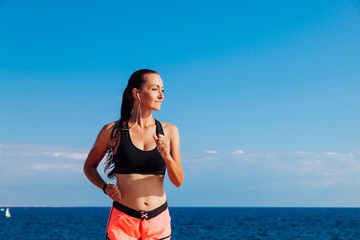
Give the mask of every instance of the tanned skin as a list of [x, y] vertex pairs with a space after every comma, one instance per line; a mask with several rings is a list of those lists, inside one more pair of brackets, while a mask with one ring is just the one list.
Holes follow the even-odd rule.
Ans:
[[[154, 118], [152, 116], [152, 111], [159, 111], [164, 98], [163, 89], [163, 82], [160, 76], [155, 73], [149, 73], [144, 75], [145, 83], [141, 89], [132, 88], [134, 110], [129, 120], [129, 132], [132, 144], [139, 149], [145, 151], [150, 151], [156, 147], [166, 163], [168, 175], [170, 180], [175, 186], [180, 187], [184, 180], [184, 173], [182, 167], [180, 152], [180, 139], [178, 129], [174, 124], [160, 122], [164, 130], [164, 135], [160, 134], [156, 135], [156, 127]], [[107, 183], [105, 191], [111, 199], [131, 208], [138, 210], [150, 211], [160, 206], [166, 201], [166, 197], [164, 189], [164, 175], [138, 174], [116, 174], [116, 184]], [[85, 162], [83, 169], [85, 174], [90, 181], [101, 190], [106, 183], [101, 177], [97, 169], [97, 167], [111, 145], [111, 132], [115, 125], [115, 122], [104, 125], [98, 135], [96, 141]], [[119, 143], [120, 139], [116, 139], [113, 143], [115, 145], [114, 154]], [[136, 118], [137, 112], [139, 117]]]

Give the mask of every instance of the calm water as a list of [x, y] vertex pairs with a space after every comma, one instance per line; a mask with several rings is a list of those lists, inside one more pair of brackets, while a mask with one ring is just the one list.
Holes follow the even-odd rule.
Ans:
[[[360, 208], [178, 208], [170, 207], [170, 212], [172, 219], [172, 240], [211, 239], [249, 239], [253, 240], [260, 239], [274, 239], [335, 240], [346, 239], [353, 240], [360, 239]], [[20, 208], [10, 208], [11, 218], [5, 218], [4, 212], [0, 212], [0, 239], [5, 240], [9, 239], [13, 240], [20, 239], [34, 240], [47, 239], [100, 239], [105, 240], [105, 229], [110, 208], [105, 207], [93, 208], [84, 207], [80, 208]]]

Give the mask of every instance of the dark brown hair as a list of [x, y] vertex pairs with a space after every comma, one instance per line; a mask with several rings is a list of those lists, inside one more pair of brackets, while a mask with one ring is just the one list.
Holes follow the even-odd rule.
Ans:
[[[123, 94], [121, 109], [121, 114], [120, 119], [116, 122], [114, 127], [111, 133], [111, 144], [113, 140], [119, 137], [120, 133], [124, 126], [124, 122], [129, 120], [133, 110], [133, 103], [134, 101], [132, 93], [132, 89], [135, 88], [141, 90], [143, 85], [145, 82], [144, 75], [150, 73], [154, 73], [158, 74], [156, 71], [147, 69], [140, 69], [132, 74], [129, 79], [127, 86], [124, 91]], [[104, 171], [108, 178], [111, 179], [115, 178], [116, 174], [115, 171], [113, 155], [113, 150], [115, 146], [111, 145], [112, 146], [108, 149], [106, 159], [104, 163]]]

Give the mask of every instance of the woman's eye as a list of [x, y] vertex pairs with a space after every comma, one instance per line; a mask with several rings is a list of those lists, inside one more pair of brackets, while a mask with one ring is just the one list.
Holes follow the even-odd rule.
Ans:
[[158, 90], [155, 88], [153, 89], [151, 90]]

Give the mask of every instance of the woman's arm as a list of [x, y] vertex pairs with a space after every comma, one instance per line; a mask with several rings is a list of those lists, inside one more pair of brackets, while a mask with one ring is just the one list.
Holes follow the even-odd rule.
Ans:
[[[89, 153], [87, 158], [84, 164], [83, 169], [84, 172], [89, 181], [102, 190], [106, 182], [102, 178], [97, 170], [98, 165], [105, 155], [107, 151], [111, 146], [111, 131], [114, 124], [106, 124], [101, 130], [98, 135], [93, 147]], [[105, 192], [109, 195], [109, 197], [116, 201], [121, 199], [120, 193], [116, 185], [110, 184], [105, 188]]]
[[182, 167], [180, 152], [180, 138], [179, 134], [178, 129], [175, 125], [171, 124], [167, 124], [168, 126], [167, 136], [159, 134], [158, 137], [154, 137], [159, 151], [163, 158], [167, 166], [169, 178], [170, 180], [175, 186], [180, 187], [184, 180], [184, 173]]

